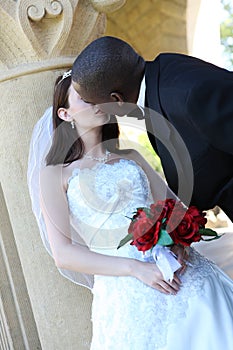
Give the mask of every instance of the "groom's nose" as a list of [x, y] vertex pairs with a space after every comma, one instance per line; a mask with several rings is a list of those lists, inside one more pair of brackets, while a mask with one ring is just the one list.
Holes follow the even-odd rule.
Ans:
[[96, 104], [95, 106], [97, 110], [100, 110], [105, 113], [117, 115], [119, 117], [128, 115], [127, 116], [138, 119], [144, 119], [145, 115], [143, 108], [140, 107], [135, 104], [131, 103], [123, 102], [107, 102], [109, 103]]
[[98, 110], [104, 113], [111, 114], [117, 114], [117, 113], [119, 110], [119, 106], [114, 102], [107, 102], [109, 103], [105, 103], [97, 104], [95, 106], [95, 110]]

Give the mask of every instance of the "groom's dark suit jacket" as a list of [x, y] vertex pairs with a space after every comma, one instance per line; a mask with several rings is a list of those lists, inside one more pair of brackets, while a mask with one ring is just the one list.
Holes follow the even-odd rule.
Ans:
[[[197, 205], [201, 209], [209, 209], [218, 204], [233, 221], [233, 73], [201, 60], [186, 55], [165, 53], [160, 55], [152, 62], [146, 62], [145, 76], [146, 80], [146, 106], [163, 115], [176, 129], [183, 140], [190, 154], [194, 177], [191, 204]], [[188, 187], [192, 186], [190, 167], [187, 156], [181, 147], [174, 132], [170, 126], [165, 126], [164, 132], [166, 141], [159, 141], [155, 136], [158, 123], [157, 119], [152, 115], [146, 118], [147, 130], [150, 130], [149, 137], [154, 148], [160, 156], [168, 184], [179, 195], [179, 188], [183, 187], [180, 193], [183, 201], [188, 204]], [[176, 161], [167, 147], [170, 143], [176, 151]]]

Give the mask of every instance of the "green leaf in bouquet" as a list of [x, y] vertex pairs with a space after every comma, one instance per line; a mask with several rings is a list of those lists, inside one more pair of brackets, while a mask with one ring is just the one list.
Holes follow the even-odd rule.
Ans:
[[202, 236], [202, 240], [205, 241], [210, 241], [221, 238], [223, 234], [220, 235], [215, 231], [209, 228], [203, 228], [199, 230], [199, 234], [201, 234], [203, 236], [213, 237], [212, 238], [204, 239]]
[[129, 234], [125, 236], [120, 242], [117, 248], [118, 249], [133, 239], [133, 235], [131, 234]]
[[171, 237], [165, 229], [161, 229], [160, 232], [159, 238], [157, 242], [157, 244], [164, 246], [168, 246], [173, 244], [174, 243]]
[[146, 213], [147, 217], [150, 217], [151, 216], [150, 209], [151, 208], [149, 208], [143, 207], [145, 208], [142, 208], [145, 213]]
[[202, 240], [205, 241], [211, 241], [221, 238], [221, 237], [223, 234], [222, 235], [218, 235], [212, 238], [206, 239], [205, 240], [202, 236]]

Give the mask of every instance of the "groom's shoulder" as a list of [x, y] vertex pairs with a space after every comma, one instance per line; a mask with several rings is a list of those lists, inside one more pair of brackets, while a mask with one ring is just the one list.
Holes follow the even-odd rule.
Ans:
[[196, 57], [184, 54], [178, 53], [161, 53], [152, 61], [146, 61], [146, 72], [149, 74], [154, 72], [158, 72], [163, 73], [163, 76], [169, 74], [175, 75], [177, 74], [192, 74], [197, 71], [204, 74], [215, 71], [220, 69], [220, 68], [208, 62]]
[[186, 66], [192, 63], [193, 65], [193, 57], [184, 54], [176, 53], [171, 53], [167, 52], [169, 53], [160, 53], [151, 61], [146, 61], [146, 73], [149, 74], [154, 73], [152, 72], [170, 71], [176, 70], [181, 68], [181, 70], [184, 65]]
[[180, 53], [166, 52], [164, 53], [160, 53], [151, 61], [146, 61], [146, 64], [150, 64], [159, 62], [160, 64], [163, 63], [167, 63], [172, 62], [170, 63], [179, 62], [183, 62], [189, 63], [194, 62], [199, 63], [204, 61], [196, 57]]

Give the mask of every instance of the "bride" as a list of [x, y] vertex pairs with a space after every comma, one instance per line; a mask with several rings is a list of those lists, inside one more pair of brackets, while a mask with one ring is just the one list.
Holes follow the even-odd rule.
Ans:
[[[54, 133], [52, 143], [38, 178], [39, 189], [35, 183], [33, 188], [29, 170], [29, 186], [35, 210], [35, 196], [40, 197], [40, 207], [35, 212], [44, 242], [60, 271], [74, 281], [92, 289], [93, 297], [92, 313], [93, 331], [91, 350], [138, 350], [206, 350], [233, 349], [233, 282], [216, 265], [191, 248], [188, 255], [186, 250], [174, 245], [171, 249], [176, 253], [181, 267], [175, 272], [172, 280], [165, 279], [163, 272], [155, 263], [145, 261], [143, 254], [130, 244], [117, 249], [120, 240], [126, 235], [132, 214], [136, 208], [145, 206], [164, 198], [174, 196], [161, 179], [138, 153], [132, 150], [119, 150], [119, 132], [116, 118], [104, 113], [95, 106], [85, 103], [71, 85], [71, 73], [67, 72], [57, 80], [54, 91], [53, 112]], [[38, 161], [43, 163], [43, 157]]]

